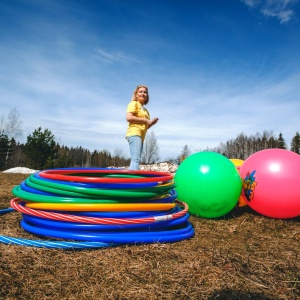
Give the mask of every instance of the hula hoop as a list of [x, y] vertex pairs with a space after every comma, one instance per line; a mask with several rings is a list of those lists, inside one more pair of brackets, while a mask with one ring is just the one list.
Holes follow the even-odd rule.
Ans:
[[[23, 191], [27, 191], [33, 193], [42, 194], [51, 196], [72, 197], [78, 198], [83, 197], [81, 198], [87, 197], [87, 194], [82, 193], [78, 192], [74, 192], [66, 190], [60, 190], [45, 186], [36, 184], [32, 181], [28, 180], [28, 177], [27, 179], [23, 181], [20, 185], [20, 189]], [[88, 195], [89, 198], [100, 198], [95, 195]]]
[[[136, 188], [149, 187], [153, 187], [158, 185], [161, 184], [156, 182], [136, 183], [129, 183], [125, 184], [123, 183], [99, 183], [79, 182], [61, 181], [58, 182], [66, 185], [67, 185], [83, 187], [88, 188], [98, 188], [119, 189]], [[41, 177], [39, 174], [41, 172], [37, 172], [32, 175], [36, 178], [45, 181], [58, 183], [57, 182], [59, 181], [55, 180]], [[167, 183], [174, 180], [169, 180], [171, 181], [162, 182], [162, 184]]]
[[[144, 175], [144, 178], [121, 178], [121, 180], [118, 178], [96, 177], [78, 176], [73, 176], [79, 173], [77, 170], [47, 170], [39, 172], [39, 175], [45, 178], [65, 181], [83, 182], [118, 183], [122, 182], [129, 183], [162, 182], [168, 181], [173, 179], [173, 175], [169, 173], [157, 172], [138, 171], [122, 170], [109, 170], [110, 174], [117, 174]], [[99, 175], [103, 174], [104, 175], [108, 173], [108, 170], [80, 170], [80, 174], [94, 174]], [[149, 175], [152, 177], [147, 177]]]
[[60, 181], [49, 180], [45, 180], [41, 177], [39, 178], [33, 175], [31, 175], [25, 180], [26, 184], [30, 183], [32, 184], [36, 184], [40, 186], [50, 187], [55, 189], [65, 191], [65, 190], [78, 193], [85, 193], [90, 194], [101, 195], [101, 191], [111, 191], [111, 193], [116, 193], [119, 197], [119, 191], [126, 193], [127, 192], [138, 191], [145, 192], [160, 193], [166, 191], [175, 187], [176, 185], [173, 180], [165, 183], [153, 186], [148, 187], [143, 185], [135, 185], [136, 187], [134, 188], [127, 185], [127, 189], [121, 189], [119, 186], [117, 191], [116, 187], [112, 189], [108, 188], [103, 189], [97, 188], [90, 184], [91, 187], [80, 186], [76, 185], [65, 184]]
[[31, 216], [23, 214], [23, 218], [26, 222], [38, 227], [43, 227], [57, 229], [78, 230], [96, 231], [94, 230], [107, 232], [110, 231], [120, 231], [133, 230], [131, 229], [138, 230], [143, 230], [147, 229], [147, 231], [151, 230], [166, 229], [172, 226], [177, 226], [187, 222], [189, 217], [189, 214], [184, 215], [184, 216], [177, 219], [164, 221], [158, 223], [154, 223], [150, 225], [148, 224], [139, 224], [117, 225], [112, 225], [90, 224], [86, 224], [69, 222], [52, 220], [44, 219], [39, 217]]
[[188, 208], [187, 204], [183, 202], [177, 201], [175, 202], [183, 206], [183, 210], [170, 214], [158, 216], [153, 216], [137, 218], [100, 218], [79, 216], [52, 212], [31, 209], [20, 204], [21, 200], [17, 198], [13, 198], [10, 203], [11, 207], [20, 212], [29, 215], [38, 216], [44, 218], [64, 221], [73, 222], [85, 223], [96, 224], [117, 224], [121, 225], [130, 224], [149, 224], [163, 221], [167, 220], [176, 219], [183, 216], [188, 212]]
[[173, 214], [178, 212], [182, 210], [177, 206], [175, 208], [168, 211], [154, 211], [134, 212], [75, 212], [69, 213], [78, 216], [83, 216], [101, 218], [137, 218], [146, 217], [153, 216], [151, 217], [158, 216], [169, 214]]
[[[50, 188], [36, 184], [33, 182], [24, 180], [20, 185], [19, 190], [30, 193], [35, 194], [51, 196], [62, 196], [67, 195], [75, 197], [86, 196], [88, 194], [77, 193], [79, 194], [76, 193], [65, 191], [65, 193], [60, 190], [54, 190]], [[170, 185], [166, 188], [166, 192], [171, 193], [175, 191], [174, 187]], [[98, 199], [100, 198], [96, 195], [92, 195], [92, 194], [87, 197], [94, 199]], [[156, 195], [155, 199], [158, 196]]]
[[12, 208], [8, 208], [4, 209], [1, 209], [0, 211], [0, 215], [8, 213], [14, 211], [14, 209]]
[[42, 191], [38, 189], [33, 188], [26, 185], [25, 181], [24, 181], [20, 183], [20, 188], [21, 190], [29, 193], [42, 195], [55, 196], [55, 194], [47, 192]]
[[71, 211], [69, 212], [78, 211], [83, 211], [81, 212], [90, 211], [94, 211], [115, 212], [126, 211], [124, 212], [131, 211], [159, 211], [168, 210], [174, 208], [176, 204], [174, 203], [156, 203], [152, 204], [148, 203], [129, 203], [107, 204], [84, 204], [86, 203], [75, 204], [47, 203], [39, 202], [35, 203], [27, 202], [25, 204], [28, 208], [41, 210], [62, 211]]
[[[25, 239], [6, 236], [0, 235], [0, 242], [6, 244], [11, 245], [15, 245], [33, 247], [53, 249], [65, 249], [63, 250], [71, 249], [75, 250], [76, 249], [92, 249], [112, 247], [118, 246], [123, 243], [118, 243], [119, 244], [101, 242], [91, 241], [69, 242], [71, 241], [57, 241], [35, 240]], [[151, 240], [145, 241], [131, 242], [135, 244], [142, 243], [165, 242], [174, 242], [186, 239], [191, 237], [195, 234], [193, 228], [190, 228], [190, 231], [182, 235], [167, 239], [158, 239], [159, 236], [157, 236]], [[15, 210], [11, 208], [7, 208], [9, 209], [0, 210], [0, 214], [2, 214], [14, 211]], [[130, 242], [128, 240], [123, 242], [128, 243]], [[37, 234], [41, 234], [38, 231]]]
[[51, 188], [50, 192], [61, 193], [67, 191], [78, 193], [94, 195], [102, 195], [115, 197], [124, 196], [121, 194], [127, 194], [130, 198], [133, 194], [146, 193], [153, 193], [153, 195], [165, 192], [175, 187], [174, 181], [170, 181], [170, 182], [150, 187], [141, 187], [122, 189], [111, 189], [105, 188], [105, 189], [82, 187], [83, 186], [70, 185], [62, 184], [61, 182], [53, 181], [48, 181], [42, 180], [32, 175], [25, 180], [27, 185], [35, 185], [32, 187], [39, 187], [40, 189]]
[[[13, 192], [18, 193], [14, 195], [27, 200], [30, 200], [25, 198], [26, 194], [22, 195], [22, 192], [26, 192], [28, 190], [27, 187], [44, 192], [50, 193], [50, 196], [71, 197], [87, 199], [102, 198], [106, 197], [122, 199], [127, 198], [127, 199], [134, 198], [134, 199], [138, 198], [151, 199], [168, 192], [176, 186], [173, 184], [168, 184], [156, 187], [144, 189], [133, 189], [121, 190], [111, 189], [113, 190], [106, 189], [84, 188], [80, 188], [73, 186], [64, 185], [55, 183], [45, 183], [33, 177], [28, 177], [21, 185], [14, 188]], [[42, 182], [42, 185], [36, 184], [34, 181]], [[39, 192], [38, 195], [44, 195]], [[51, 187], [53, 186], [59, 187], [60, 188]], [[29, 180], [32, 179], [33, 181]]]
[[79, 249], [92, 249], [105, 248], [109, 247], [118, 246], [118, 244], [107, 243], [99, 242], [72, 242], [56, 241], [34, 240], [18, 238], [0, 235], [0, 242], [4, 244], [11, 245], [15, 245], [33, 247], [41, 248], [56, 249], [72, 250]]
[[150, 202], [148, 203], [157, 202], [172, 202], [176, 198], [175, 195], [171, 196], [167, 195], [161, 198], [143, 199], [138, 198], [134, 199], [129, 198], [119, 199], [118, 198], [114, 199], [113, 198], [109, 199], [97, 197], [98, 198], [82, 198], [66, 197], [54, 195], [46, 195], [39, 193], [33, 193], [22, 190], [20, 186], [15, 186], [12, 191], [13, 195], [17, 197], [26, 201], [36, 202], [53, 203], [117, 203], [133, 203], [140, 202], [145, 203]]
[[[149, 191], [129, 190], [120, 190], [112, 189], [114, 190], [104, 189], [89, 189], [81, 188], [81, 192], [75, 192], [69, 191], [75, 187], [69, 186], [65, 186], [67, 187], [64, 191], [64, 185], [60, 185], [60, 189], [53, 188], [42, 185], [39, 186], [32, 182], [26, 179], [25, 184], [30, 187], [44, 191], [49, 192], [56, 195], [63, 195], [60, 197], [70, 197], [87, 198], [85, 199], [94, 198], [102, 198], [106, 197], [122, 199], [121, 198], [139, 198], [149, 199], [154, 198], [168, 191], [175, 186], [167, 186], [169, 187], [164, 186], [160, 187], [155, 187], [156, 190]], [[22, 193], [22, 189], [18, 185], [19, 189], [19, 193]], [[51, 185], [56, 185], [55, 183]]]
[[[48, 192], [44, 192], [40, 190], [27, 186], [24, 181], [20, 184], [20, 187], [15, 189], [15, 193], [19, 193], [18, 194], [20, 197], [22, 192], [27, 192], [32, 194], [48, 196], [63, 197], [62, 195], [55, 194]], [[169, 191], [169, 196], [166, 194], [163, 195], [163, 197], [157, 197], [146, 200], [143, 199], [139, 201], [146, 202], [171, 202], [171, 201], [176, 199], [178, 195], [176, 194], [174, 189], [173, 189]], [[126, 201], [127, 202], [137, 202], [140, 200], [138, 199], [125, 199], [124, 201], [120, 199], [103, 199], [96, 196], [94, 196], [90, 198], [83, 198], [86, 199], [93, 199], [101, 201], [103, 204], [104, 202], [111, 203], [117, 203]], [[34, 200], [39, 201], [40, 198], [33, 197], [35, 199], [31, 200], [32, 197], [28, 195], [29, 194], [24, 194], [24, 197], [28, 198], [23, 200], [33, 201], [35, 201]], [[28, 197], [25, 196], [27, 195]]]
[[102, 233], [90, 232], [89, 233], [82, 231], [67, 231], [57, 230], [46, 228], [39, 228], [27, 223], [22, 219], [21, 224], [22, 228], [31, 233], [40, 235], [44, 236], [67, 239], [83, 241], [89, 241], [109, 243], [124, 244], [150, 243], [159, 242], [174, 242], [189, 238], [194, 235], [194, 230], [189, 222], [185, 228], [165, 231], [154, 232], [150, 232], [114, 233], [110, 232], [106, 234]]
[[0, 236], [0, 242], [21, 245], [51, 248], [74, 249], [107, 247], [125, 244], [138, 244], [160, 242], [174, 242], [189, 238], [194, 235], [194, 230], [189, 221], [188, 206], [184, 203], [177, 200], [177, 194], [172, 174], [164, 172], [139, 171], [99, 168], [64, 168], [37, 172], [26, 179], [18, 186], [14, 187], [12, 191], [16, 198], [12, 199], [10, 203], [12, 208], [3, 213], [0, 209], [0, 214], [16, 210], [22, 214], [21, 228], [29, 232], [41, 236], [79, 241], [80, 242], [42, 241], [34, 241]]
[[[100, 242], [72, 242], [56, 241], [34, 240], [13, 237], [0, 235], [0, 242], [4, 244], [10, 245], [14, 245], [34, 247], [42, 248], [59, 249], [91, 249], [104, 248], [106, 247], [119, 246], [116, 244]], [[0, 215], [16, 211], [12, 208], [6, 208], [8, 209], [4, 209], [0, 210]]]

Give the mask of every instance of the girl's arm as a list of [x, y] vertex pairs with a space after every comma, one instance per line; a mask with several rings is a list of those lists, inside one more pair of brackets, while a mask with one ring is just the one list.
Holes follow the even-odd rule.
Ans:
[[144, 118], [140, 118], [136, 116], [132, 113], [131, 112], [127, 112], [126, 117], [126, 119], [127, 121], [132, 123], [147, 124], [148, 126], [152, 124], [150, 123], [153, 121]]

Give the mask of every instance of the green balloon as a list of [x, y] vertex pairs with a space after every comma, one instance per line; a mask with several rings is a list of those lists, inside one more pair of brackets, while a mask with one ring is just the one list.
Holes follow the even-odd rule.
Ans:
[[223, 216], [232, 210], [237, 203], [241, 192], [242, 184], [242, 180], [235, 165], [226, 157], [216, 152], [205, 151], [196, 153], [186, 158], [179, 166], [176, 172], [174, 179], [179, 200], [185, 202], [189, 207], [189, 212], [194, 215], [206, 218], [215, 218]]

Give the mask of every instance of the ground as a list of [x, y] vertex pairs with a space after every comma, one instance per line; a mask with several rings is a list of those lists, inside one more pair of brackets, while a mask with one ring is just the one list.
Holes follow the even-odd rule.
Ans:
[[[191, 216], [190, 220], [195, 230], [195, 236], [191, 239], [176, 243], [122, 246], [92, 250], [55, 250], [0, 244], [0, 299], [148, 299], [273, 299], [300, 299], [300, 218], [285, 220], [267, 218], [256, 213], [247, 207], [237, 208], [227, 215], [219, 219], [205, 219]], [[42, 239], [24, 231], [19, 225], [22, 216], [17, 212], [0, 215], [0, 235], [34, 239]], [[11, 189], [30, 175], [22, 174], [0, 173], [0, 209], [7, 208], [12, 197]]]

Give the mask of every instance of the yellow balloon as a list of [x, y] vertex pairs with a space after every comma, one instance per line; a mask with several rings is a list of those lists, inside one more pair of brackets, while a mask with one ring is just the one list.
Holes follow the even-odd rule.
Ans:
[[[242, 165], [244, 161], [240, 159], [230, 159], [230, 160], [236, 167], [239, 172], [240, 168]], [[238, 207], [242, 207], [247, 205], [246, 201], [241, 197], [240, 197], [237, 204]]]
[[244, 161], [240, 159], [230, 159], [230, 160], [236, 167], [240, 167], [243, 163]]

